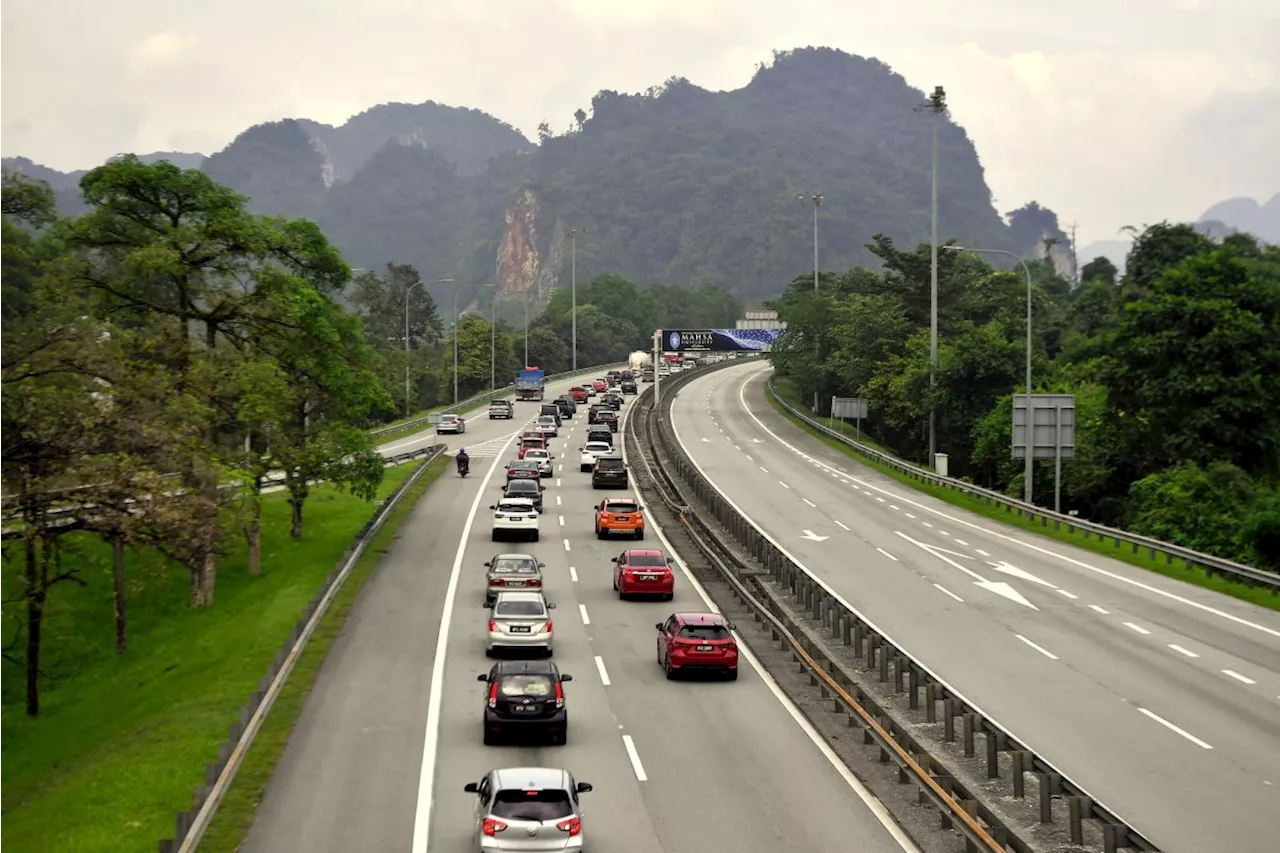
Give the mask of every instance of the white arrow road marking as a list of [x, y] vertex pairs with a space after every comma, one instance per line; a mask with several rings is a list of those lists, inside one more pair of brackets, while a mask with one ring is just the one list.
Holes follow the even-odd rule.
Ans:
[[899, 530], [895, 534], [931, 554], [955, 568], [974, 578], [977, 586], [1034, 610], [1038, 608], [1007, 583], [990, 581], [976, 572], [958, 563], [942, 553], [942, 549], [914, 539]]
[[1055, 585], [1036, 576], [1034, 574], [1003, 561], [988, 564], [997, 571], [1020, 579], [1053, 589], [1058, 589]]
[[817, 542], [821, 542], [827, 540], [829, 536], [818, 536], [812, 531], [804, 528], [802, 538]]

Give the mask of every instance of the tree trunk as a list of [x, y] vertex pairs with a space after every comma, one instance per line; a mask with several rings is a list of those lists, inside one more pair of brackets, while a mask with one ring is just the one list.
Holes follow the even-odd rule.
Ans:
[[218, 566], [218, 558], [216, 552], [211, 549], [205, 556], [205, 563], [201, 578], [201, 596], [202, 606], [212, 606], [214, 602], [214, 597]]
[[39, 667], [43, 609], [45, 594], [41, 581], [41, 571], [38, 563], [41, 556], [35, 540], [29, 537], [26, 543], [27, 621], [26, 663], [26, 714], [34, 718], [39, 712]]
[[248, 569], [251, 576], [260, 576], [261, 572], [261, 505], [259, 500], [255, 497], [251, 511], [251, 517], [245, 532], [248, 546]]
[[292, 539], [299, 540], [302, 538], [303, 528], [303, 504], [304, 498], [300, 497], [291, 497], [289, 502], [291, 509], [291, 525], [290, 534]]
[[127, 593], [125, 579], [125, 542], [123, 536], [115, 536], [112, 541], [113, 549], [113, 582], [115, 621], [115, 632], [116, 650], [119, 655], [127, 651]]

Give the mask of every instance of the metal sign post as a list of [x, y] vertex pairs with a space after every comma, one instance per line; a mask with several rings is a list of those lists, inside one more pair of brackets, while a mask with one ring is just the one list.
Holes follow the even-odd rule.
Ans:
[[843, 398], [832, 396], [831, 401], [831, 418], [840, 420], [855, 419], [858, 439], [860, 441], [860, 424], [862, 419], [868, 417], [868, 401], [864, 398]]
[[660, 369], [662, 355], [661, 344], [661, 330], [654, 332], [653, 343], [654, 389], [654, 413], [659, 412], [660, 399], [660, 379], [661, 373]]
[[1075, 400], [1073, 394], [1031, 394], [1031, 417], [1027, 418], [1027, 394], [1013, 396], [1012, 429], [1012, 459], [1025, 459], [1027, 451], [1027, 423], [1031, 424], [1032, 461], [1054, 459], [1055, 467], [1054, 506], [1055, 512], [1061, 512], [1061, 460], [1074, 458], [1075, 442]]

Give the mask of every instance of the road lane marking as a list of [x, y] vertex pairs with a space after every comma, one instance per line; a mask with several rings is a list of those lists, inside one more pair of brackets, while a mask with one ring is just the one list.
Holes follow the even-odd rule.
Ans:
[[1149, 635], [1151, 631], [1143, 627], [1132, 622], [1123, 622], [1124, 625], [1137, 632], [1144, 635]]
[[1080, 597], [1066, 590], [1059, 588], [1058, 587], [1055, 591], [1059, 594], [1069, 599], [1075, 600]]
[[912, 519], [916, 519], [917, 517], [913, 514], [908, 512], [904, 514], [909, 518]]
[[788, 489], [792, 488], [784, 482], [780, 480], [776, 481], [784, 488]]
[[567, 552], [571, 551], [571, 547], [569, 539], [566, 538], [562, 540], [565, 551]]
[[958, 538], [953, 537], [955, 542], [962, 546], [968, 547], [969, 543], [965, 541]]
[[1103, 615], [1110, 615], [1110, 611], [1098, 605], [1092, 604], [1088, 606], [1093, 610]]
[[586, 625], [590, 625], [591, 621], [587, 610], [585, 604], [579, 604], [578, 606], [581, 618], [585, 626]]
[[561, 527], [565, 526], [565, 519], [563, 515], [559, 515], [561, 516], [558, 516], [559, 524]]
[[1248, 685], [1253, 685], [1257, 683], [1256, 681], [1231, 670], [1225, 669], [1220, 671], [1231, 678]]
[[884, 503], [886, 502], [884, 498], [877, 496], [876, 495], [876, 500], [879, 502]]
[[557, 478], [556, 482], [556, 486], [559, 487], [563, 484], [561, 478]]
[[763, 466], [759, 466], [761, 471], [762, 471], [767, 474], [769, 472], [767, 468]]
[[1175, 644], [1168, 644], [1168, 648], [1169, 648], [1189, 658], [1199, 658], [1198, 654], [1179, 645]]
[[834, 523], [843, 529], [849, 532], [850, 528], [840, 521], [836, 520], [835, 519]]
[[931, 528], [934, 528], [934, 525], [928, 522], [923, 522], [924, 526]]
[[808, 499], [806, 498], [802, 498], [803, 502], [804, 502], [811, 507], [812, 507], [816, 508], [816, 504]]
[[1141, 713], [1202, 748], [1208, 750], [1214, 749], [1211, 745], [1151, 711], [1141, 706], [1136, 709]]
[[896, 511], [901, 509], [896, 505], [892, 504], [889, 504], [890, 508]]
[[576, 567], [570, 565], [569, 571], [571, 582], [576, 583], [580, 580], [579, 579], [576, 571]]
[[556, 502], [557, 506], [561, 506], [562, 504], [561, 496], [557, 494], [556, 498]]
[[934, 583], [933, 586], [945, 594], [959, 602], [964, 603], [964, 599], [937, 583]]
[[990, 555], [989, 553], [983, 550], [979, 549], [975, 549], [976, 553], [980, 555], [985, 557], [989, 557]]
[[886, 557], [896, 562], [899, 559], [893, 555], [889, 552], [884, 549], [877, 546], [876, 550]]
[[735, 443], [735, 449], [741, 451], [741, 446]]
[[1055, 655], [1026, 637], [1020, 634], [1015, 634], [1015, 637], [1030, 647], [1052, 660], [1059, 660], [1058, 656]]
[[611, 682], [606, 669], [602, 656], [595, 656], [594, 661], [603, 686], [611, 686]]
[[624, 745], [637, 780], [645, 783], [648, 779], [631, 735], [623, 735], [622, 738]]
[[750, 462], [754, 462], [753, 458], [748, 454], [744, 454], [746, 459]]

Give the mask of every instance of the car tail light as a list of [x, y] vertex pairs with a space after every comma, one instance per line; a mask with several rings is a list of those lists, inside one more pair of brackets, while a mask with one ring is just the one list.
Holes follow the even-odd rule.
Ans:
[[494, 836], [498, 833], [505, 830], [508, 826], [505, 822], [492, 818], [485, 818], [482, 829], [483, 834], [487, 836]]
[[540, 587], [542, 584], [542, 580], [539, 578], [534, 578], [527, 581], [528, 586]]
[[505, 578], [495, 578], [490, 581], [491, 586], [505, 586]]
[[551, 633], [553, 629], [553, 621], [549, 619], [545, 624], [543, 628], [543, 633]]
[[497, 681], [492, 682], [488, 700], [488, 708], [496, 708], [496, 704], [498, 692], [498, 686]]
[[491, 633], [498, 631], [497, 630], [496, 620], [490, 619], [488, 623], [488, 631]]
[[557, 824], [556, 826], [559, 830], [567, 833], [571, 837], [580, 835], [581, 831], [581, 822], [579, 818], [574, 817]]
[[564, 707], [564, 693], [562, 684], [558, 680], [555, 684], [555, 698], [556, 708], [560, 709]]

